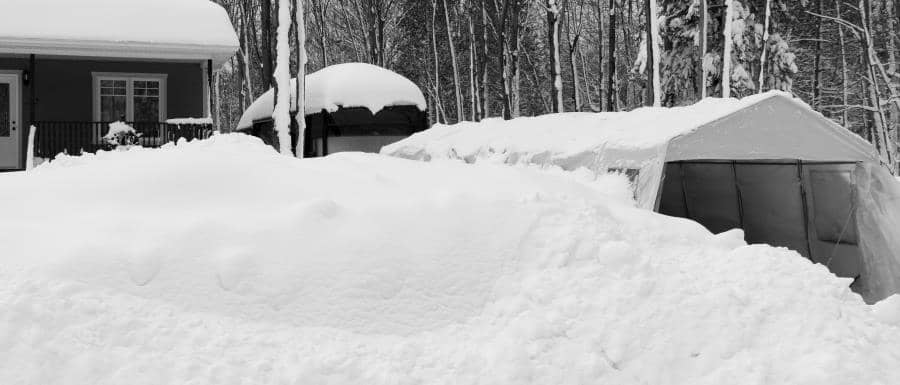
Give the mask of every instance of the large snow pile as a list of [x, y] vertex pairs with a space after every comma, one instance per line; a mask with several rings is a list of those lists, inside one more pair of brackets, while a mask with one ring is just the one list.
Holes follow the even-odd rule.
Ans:
[[[366, 107], [374, 114], [389, 106], [415, 106], [423, 111], [427, 109], [427, 103], [423, 94], [416, 84], [395, 72], [371, 64], [359, 63], [344, 63], [330, 66], [308, 75], [306, 79], [306, 97], [305, 114], [310, 115], [326, 110], [330, 112], [336, 111], [341, 107]], [[244, 112], [236, 128], [243, 129], [250, 127], [254, 121], [272, 117], [274, 106], [274, 90], [269, 90], [261, 96]], [[291, 79], [291, 111], [296, 112], [295, 98], [296, 92], [296, 79]]]
[[283, 157], [250, 136], [228, 135], [156, 150], [137, 149], [78, 158], [64, 157], [26, 173], [0, 175], [0, 376], [3, 384], [577, 384], [893, 384], [900, 375], [900, 329], [886, 321], [897, 301], [880, 305], [878, 313], [846, 288], [849, 284], [788, 250], [745, 245], [737, 232], [714, 236], [693, 223], [634, 208], [624, 178], [450, 162], [421, 163], [372, 155], [347, 154], [309, 161]]

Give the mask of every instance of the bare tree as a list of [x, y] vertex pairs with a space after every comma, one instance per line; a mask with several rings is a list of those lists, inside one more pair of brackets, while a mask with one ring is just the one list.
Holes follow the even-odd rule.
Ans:
[[549, 54], [549, 59], [548, 72], [550, 77], [552, 108], [552, 112], [564, 112], [563, 95], [563, 84], [561, 74], [560, 54], [559, 49], [560, 17], [562, 10], [557, 0], [546, 0], [545, 7], [548, 31], [547, 35]]
[[450, 12], [446, 0], [442, 0], [444, 12], [444, 17], [449, 48], [451, 56], [451, 64], [453, 72], [454, 87], [456, 102], [457, 122], [465, 120], [464, 115], [464, 107], [459, 74], [458, 62], [453, 35], [453, 29], [450, 20]]

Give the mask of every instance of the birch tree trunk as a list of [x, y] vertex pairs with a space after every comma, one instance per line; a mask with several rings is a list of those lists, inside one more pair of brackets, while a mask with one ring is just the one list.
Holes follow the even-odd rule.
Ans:
[[616, 24], [617, 18], [618, 0], [609, 0], [609, 16], [608, 51], [608, 57], [607, 62], [608, 66], [607, 73], [608, 78], [607, 85], [607, 111], [618, 111], [618, 92], [616, 84], [616, 78], [617, 58], [616, 53], [617, 33]]
[[725, 0], [725, 25], [723, 31], [724, 47], [722, 59], [722, 76], [722, 98], [730, 98], [731, 94], [731, 84], [732, 44], [733, 7], [732, 0]]
[[450, 12], [446, 0], [441, 0], [444, 8], [444, 16], [448, 42], [451, 56], [451, 63], [453, 72], [454, 84], [454, 89], [456, 101], [457, 122], [465, 121], [465, 115], [464, 106], [461, 88], [457, 57], [453, 36], [453, 32], [450, 20]]
[[552, 100], [552, 112], [556, 113], [564, 111], [563, 98], [563, 87], [561, 75], [561, 70], [559, 46], [560, 14], [560, 7], [556, 0], [546, 0], [546, 12], [548, 33], [549, 63], [549, 70]]
[[[434, 63], [434, 90], [436, 103], [439, 108], [439, 111], [443, 112], [443, 104], [441, 99], [440, 82], [441, 75], [440, 74], [440, 64], [437, 45], [436, 23], [437, 13], [437, 0], [432, 0], [431, 35], [432, 50]], [[447, 123], [445, 115], [443, 123]], [[439, 118], [438, 121], [440, 123]]]
[[[305, 157], [305, 138], [306, 124], [305, 120], [306, 90], [306, 69], [308, 62], [308, 57], [306, 46], [305, 0], [297, 0], [295, 17], [297, 25], [297, 48], [298, 52], [296, 78], [295, 101], [296, 110], [295, 117], [298, 126], [297, 141], [294, 153], [296, 157], [301, 158]], [[327, 55], [323, 57], [323, 61], [327, 66]], [[325, 55], [325, 49], [323, 44], [323, 55]], [[324, 44], [324, 31], [322, 34]]]
[[291, 155], [291, 148], [290, 127], [291, 123], [290, 108], [291, 101], [290, 96], [291, 92], [290, 83], [290, 33], [292, 21], [290, 4], [289, 0], [278, 0], [277, 7], [277, 25], [276, 64], [274, 72], [275, 86], [275, 105], [273, 114], [274, 128], [278, 138], [280, 154]]
[[659, 70], [660, 59], [658, 50], [659, 44], [659, 38], [657, 20], [658, 14], [656, 0], [645, 0], [646, 18], [646, 43], [647, 47], [646, 60], [647, 73], [649, 86], [647, 88], [648, 94], [648, 101], [652, 106], [657, 107], [661, 106], [661, 82]]
[[482, 24], [481, 44], [482, 50], [481, 63], [479, 68], [482, 79], [479, 88], [480, 99], [482, 104], [481, 113], [481, 118], [486, 118], [490, 116], [490, 95], [488, 85], [490, 84], [488, 47], [489, 43], [489, 20], [486, 5], [486, 0], [481, 0]]
[[471, 13], [468, 18], [469, 36], [469, 80], [470, 102], [471, 120], [476, 122], [480, 120], [480, 104], [478, 92], [477, 59], [478, 54], [477, 49], [475, 29], [475, 24]]
[[[811, 105], [814, 109], [818, 109], [821, 104], [822, 88], [822, 70], [821, 66], [822, 58], [822, 44], [823, 20], [819, 17], [818, 20], [816, 30], [816, 35], [814, 57], [814, 67], [812, 97]], [[822, 0], [816, 0], [816, 11], [818, 14], [822, 14]]]
[[[841, 81], [842, 111], [842, 124], [845, 128], [849, 128], [848, 104], [849, 106], [848, 78], [848, 74], [844, 28], [840, 23], [837, 26], [839, 38], [839, 47], [841, 59]], [[842, 0], [835, 0], [835, 5], [836, 17], [842, 20], [841, 7]]]
[[704, 65], [705, 58], [708, 50], [708, 41], [707, 37], [708, 33], [708, 0], [700, 0], [700, 15], [699, 38], [699, 68], [698, 72], [700, 76], [700, 89], [701, 99], [705, 99], [708, 95], [708, 78], [706, 69]]
[[[760, 69], [758, 83], [758, 92], [761, 93], [764, 91], [765, 77], [765, 66], [767, 58], [768, 43], [769, 37], [769, 29], [771, 13], [771, 0], [766, 0], [765, 11], [764, 29], [763, 31], [762, 44], [760, 58]], [[819, 0], [820, 9], [821, 7], [821, 0]]]

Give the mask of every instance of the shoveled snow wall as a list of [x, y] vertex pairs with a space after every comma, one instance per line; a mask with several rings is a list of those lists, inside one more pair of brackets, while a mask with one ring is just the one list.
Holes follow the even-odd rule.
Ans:
[[894, 180], [885, 173], [872, 146], [856, 135], [830, 121], [801, 101], [781, 92], [770, 92], [741, 99], [707, 99], [693, 106], [673, 108], [644, 108], [629, 112], [591, 114], [585, 113], [556, 114], [506, 121], [493, 119], [478, 123], [462, 123], [450, 126], [440, 125], [382, 149], [382, 154], [423, 161], [453, 159], [469, 163], [530, 164], [572, 171], [584, 168], [597, 175], [620, 171], [631, 177], [634, 196], [639, 207], [650, 210], [657, 210], [666, 162], [689, 160], [799, 160], [815, 162], [843, 162], [859, 164], [856, 197], [870, 197], [856, 204], [865, 267], [859, 283], [867, 300], [875, 302], [900, 291], [900, 234], [894, 213], [900, 212], [900, 201], [894, 194]]
[[242, 135], [220, 135], [204, 141], [75, 157], [62, 156], [27, 173], [0, 174], [0, 380], [4, 385], [313, 384], [518, 384], [801, 385], [894, 384], [900, 373], [900, 297], [869, 307], [835, 275], [786, 249], [744, 244], [739, 230], [715, 236], [693, 222], [634, 208], [624, 177], [482, 163], [469, 165], [454, 161], [415, 162], [369, 154], [346, 154], [303, 160], [282, 156], [256, 139]]

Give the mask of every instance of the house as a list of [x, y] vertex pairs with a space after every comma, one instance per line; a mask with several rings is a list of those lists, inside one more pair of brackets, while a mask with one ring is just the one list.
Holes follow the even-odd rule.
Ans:
[[231, 58], [238, 48], [238, 40], [226, 11], [215, 3], [204, 0], [0, 0], [0, 169], [23, 169], [30, 127], [35, 126], [35, 157], [50, 158], [61, 152], [76, 153], [101, 149], [110, 122], [126, 121], [141, 134], [141, 145], [157, 146], [180, 137], [204, 137], [212, 133], [209, 122], [169, 120], [180, 118], [201, 118], [209, 116], [211, 73]]
[[738, 100], [707, 99], [693, 106], [673, 108], [643, 108], [630, 112], [590, 114], [586, 113], [557, 114], [540, 117], [436, 127], [384, 148], [384, 154], [419, 160], [451, 158], [474, 162], [484, 160], [557, 166], [569, 171], [586, 168], [597, 173], [619, 172], [631, 179], [638, 206], [667, 215], [694, 220], [714, 233], [743, 228], [746, 242], [788, 247], [809, 260], [827, 266], [834, 274], [855, 280], [853, 287], [870, 303], [900, 292], [900, 198], [900, 187], [869, 143], [811, 109], [808, 105], [786, 93], [771, 92]]
[[[378, 152], [383, 146], [397, 141], [428, 128], [427, 104], [421, 90], [410, 80], [387, 69], [364, 63], [346, 63], [330, 66], [306, 76], [305, 137], [305, 157], [312, 157], [347, 151]], [[262, 138], [264, 142], [277, 147], [277, 136], [273, 128], [274, 90], [269, 90], [255, 101], [244, 113], [237, 127], [238, 131]], [[296, 81], [292, 80], [291, 99], [292, 124], [291, 128], [292, 148], [296, 148], [299, 130], [293, 115], [297, 110], [295, 103]]]

